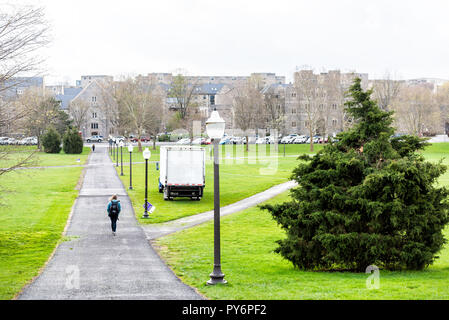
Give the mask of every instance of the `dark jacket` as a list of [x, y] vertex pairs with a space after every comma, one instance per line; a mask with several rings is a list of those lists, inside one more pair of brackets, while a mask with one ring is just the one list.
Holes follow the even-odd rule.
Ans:
[[120, 200], [113, 200], [109, 202], [107, 208], [108, 215], [110, 214], [111, 206], [112, 202], [114, 202], [118, 203], [118, 213], [120, 213], [121, 209], [121, 207]]

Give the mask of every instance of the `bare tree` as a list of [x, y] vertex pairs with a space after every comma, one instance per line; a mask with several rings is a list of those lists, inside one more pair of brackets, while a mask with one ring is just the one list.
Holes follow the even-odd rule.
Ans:
[[117, 105], [122, 114], [126, 114], [128, 121], [127, 121], [129, 130], [135, 132], [139, 138], [138, 143], [140, 152], [142, 148], [140, 139], [144, 133], [153, 137], [153, 147], [155, 150], [155, 144], [157, 133], [161, 131], [163, 114], [162, 103], [162, 97], [156, 93], [155, 87], [140, 80], [128, 79], [119, 84], [115, 93]]
[[264, 92], [264, 96], [263, 113], [265, 117], [265, 121], [267, 129], [275, 129], [279, 132], [285, 134], [284, 130], [285, 114], [285, 95], [282, 90], [277, 90], [276, 88], [270, 87]]
[[318, 81], [318, 76], [311, 70], [302, 70], [294, 73], [294, 92], [296, 96], [299, 112], [297, 113], [300, 119], [304, 116], [305, 122], [305, 127], [308, 129], [310, 138], [310, 151], [314, 151], [313, 141], [313, 137], [317, 130], [321, 113], [319, 100], [317, 102], [317, 97], [322, 93]]
[[[15, 102], [7, 95], [8, 91], [19, 85], [22, 81], [15, 76], [25, 73], [36, 72], [44, 60], [38, 56], [36, 51], [49, 43], [48, 31], [49, 27], [44, 16], [44, 9], [30, 6], [15, 6], [2, 4], [2, 12], [0, 12], [0, 115], [0, 131], [4, 131], [5, 127], [15, 125], [27, 114], [27, 110], [21, 110], [15, 106]], [[15, 162], [6, 168], [0, 169], [0, 176], [18, 168], [30, 165], [34, 160], [35, 151], [21, 158], [17, 156], [15, 148], [7, 146], [0, 148], [0, 161], [10, 159]]]
[[193, 120], [201, 120], [201, 115], [199, 111], [199, 106], [195, 99], [195, 91], [198, 87], [198, 80], [190, 81], [189, 78], [179, 72], [173, 79], [173, 81], [167, 95], [172, 100], [169, 107], [175, 111], [174, 119], [178, 124], [178, 126], [188, 130], [192, 139], [193, 137]]
[[[49, 126], [58, 127], [64, 112], [60, 108], [60, 103], [51, 95], [40, 89], [34, 88], [30, 88], [24, 92], [18, 100], [18, 105], [20, 110], [24, 110], [24, 116], [18, 122], [21, 126], [26, 129], [29, 134], [37, 137], [38, 141], [38, 148], [41, 149], [41, 137]], [[68, 115], [64, 114], [64, 119]], [[66, 129], [64, 127], [61, 131]]]
[[385, 74], [383, 79], [373, 81], [373, 96], [376, 101], [377, 99], [378, 106], [383, 110], [388, 111], [395, 100], [398, 96], [400, 92], [402, 84], [402, 81], [393, 80], [389, 71], [388, 70]]
[[68, 111], [73, 121], [73, 124], [78, 130], [82, 128], [82, 126], [86, 123], [87, 119], [88, 112], [90, 108], [89, 104], [86, 102], [82, 100], [77, 100], [73, 101], [69, 104]]
[[264, 99], [257, 81], [250, 78], [244, 85], [236, 86], [233, 90], [233, 102], [234, 124], [246, 134], [246, 151], [249, 151], [249, 135], [248, 131], [251, 129], [257, 129], [260, 124], [261, 113], [263, 113]]
[[401, 93], [396, 101], [392, 106], [395, 113], [395, 118], [396, 124], [400, 131], [404, 131], [410, 134], [421, 136], [426, 135], [433, 134], [440, 130], [440, 124], [441, 114], [431, 88], [423, 86], [411, 86], [402, 88]]
[[14, 81], [5, 84], [8, 80], [12, 80], [18, 74], [34, 72], [39, 68], [43, 61], [43, 59], [36, 55], [36, 51], [49, 43], [48, 31], [49, 27], [44, 17], [44, 9], [30, 6], [15, 7], [10, 5], [10, 13], [0, 12], [0, 92], [18, 84]]

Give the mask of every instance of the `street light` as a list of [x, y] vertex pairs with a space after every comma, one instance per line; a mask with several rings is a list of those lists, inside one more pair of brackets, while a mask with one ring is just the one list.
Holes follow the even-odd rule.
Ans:
[[120, 141], [119, 146], [120, 146], [121, 158], [121, 176], [125, 175], [123, 173], [123, 149], [122, 151], [124, 144], [124, 142], [122, 141]]
[[221, 267], [220, 244], [220, 209], [219, 186], [219, 161], [218, 146], [219, 140], [223, 137], [225, 126], [225, 122], [219, 115], [218, 111], [214, 110], [211, 114], [210, 118], [206, 121], [206, 130], [209, 137], [213, 140], [214, 158], [214, 266], [213, 271], [210, 275], [210, 280], [206, 282], [209, 285], [214, 285], [220, 283], [227, 283], [222, 272]]
[[132, 186], [132, 157], [133, 145], [131, 144], [128, 145], [128, 149], [130, 156], [130, 184], [129, 188], [130, 190], [133, 189]]
[[151, 156], [151, 152], [148, 148], [144, 148], [146, 149], [143, 152], [143, 156], [145, 160], [145, 196], [144, 209], [145, 209], [144, 213], [143, 218], [149, 218], [148, 211], [148, 205], [147, 207], [148, 201], [147, 202], [148, 196], [148, 160], [149, 160]]
[[116, 167], [118, 167], [118, 144], [117, 139], [115, 143], [116, 143]]

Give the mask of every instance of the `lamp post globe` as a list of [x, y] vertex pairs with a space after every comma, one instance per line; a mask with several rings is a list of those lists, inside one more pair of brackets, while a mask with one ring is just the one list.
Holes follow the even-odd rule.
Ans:
[[129, 188], [130, 190], [134, 189], [132, 187], [132, 159], [133, 145], [131, 144], [128, 145], [128, 150], [130, 154], [130, 184]]
[[225, 128], [225, 122], [220, 116], [218, 112], [219, 111], [214, 110], [209, 118], [206, 122], [206, 131], [208, 136], [212, 139], [221, 139], [223, 136]]
[[206, 121], [206, 131], [209, 137], [213, 140], [214, 160], [214, 265], [212, 273], [210, 275], [210, 280], [206, 282], [209, 285], [213, 285], [221, 283], [223, 284], [228, 282], [224, 279], [224, 275], [221, 269], [220, 235], [220, 208], [219, 185], [219, 165], [218, 142], [223, 136], [225, 128], [225, 122], [219, 115], [218, 111], [214, 110], [211, 114], [210, 118]]
[[151, 152], [148, 148], [144, 148], [146, 149], [143, 152], [143, 156], [145, 160], [145, 192], [144, 213], [143, 218], [149, 218], [148, 211], [148, 205], [147, 207], [148, 199], [148, 160], [149, 160], [151, 156]]

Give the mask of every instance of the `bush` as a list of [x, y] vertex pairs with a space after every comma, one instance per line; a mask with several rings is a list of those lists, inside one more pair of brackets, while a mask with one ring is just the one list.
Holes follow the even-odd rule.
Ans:
[[356, 120], [353, 128], [336, 136], [338, 141], [330, 144], [311, 158], [306, 155], [300, 157], [303, 161], [295, 169], [292, 177], [300, 185], [292, 191], [292, 201], [274, 206], [267, 205], [261, 208], [267, 209], [286, 232], [287, 238], [278, 241], [279, 247], [275, 250], [300, 269], [342, 269], [363, 271], [370, 265], [392, 270], [403, 269], [422, 269], [433, 262], [446, 241], [442, 232], [449, 220], [448, 213], [449, 207], [447, 199], [449, 192], [446, 188], [436, 186], [437, 180], [447, 169], [442, 164], [426, 162], [423, 156], [416, 152], [428, 144], [422, 139], [408, 135], [390, 139], [395, 130], [391, 127], [393, 113], [380, 110], [375, 102], [370, 100], [371, 90], [363, 91], [358, 78], [350, 89], [351, 100], [346, 103], [346, 112]]
[[63, 140], [63, 149], [66, 154], [79, 154], [83, 152], [83, 141], [79, 134], [77, 130], [73, 129], [68, 129], [64, 135]]
[[42, 137], [42, 144], [46, 153], [60, 153], [61, 149], [61, 138], [58, 132], [52, 127], [50, 127], [45, 133]]
[[161, 134], [163, 135], [158, 136], [158, 141], [161, 142], [169, 142], [170, 140], [170, 135], [165, 134]]

